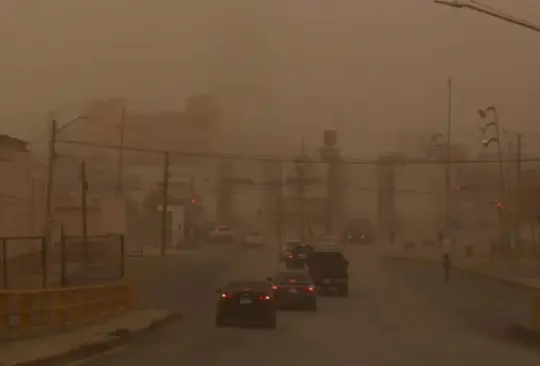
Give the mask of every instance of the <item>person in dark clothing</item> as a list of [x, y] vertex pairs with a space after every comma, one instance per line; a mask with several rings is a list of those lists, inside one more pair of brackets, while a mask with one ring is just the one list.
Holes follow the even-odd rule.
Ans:
[[451, 264], [450, 257], [451, 256], [447, 253], [446, 252], [443, 256], [443, 269], [445, 273], [445, 281], [447, 282], [449, 281]]

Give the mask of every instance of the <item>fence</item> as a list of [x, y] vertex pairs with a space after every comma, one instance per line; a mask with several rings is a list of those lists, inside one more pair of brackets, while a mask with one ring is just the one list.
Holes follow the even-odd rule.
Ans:
[[124, 268], [125, 248], [123, 235], [90, 235], [85, 239], [80, 236], [63, 236], [58, 253], [60, 260], [60, 283], [61, 287], [100, 284], [121, 279], [124, 275]]
[[0, 237], [0, 254], [1, 262], [0, 281], [2, 289], [15, 288], [37, 288], [46, 286], [48, 265], [44, 237]]
[[[124, 274], [124, 262], [125, 252], [124, 237], [120, 235], [90, 235], [85, 242], [82, 237], [72, 236], [61, 236], [60, 242], [47, 247], [44, 237], [0, 237], [1, 268], [0, 275], [0, 281], [2, 289], [33, 289], [53, 287], [79, 286], [89, 284], [97, 284], [121, 279]], [[21, 244], [33, 250], [23, 253], [18, 250]]]

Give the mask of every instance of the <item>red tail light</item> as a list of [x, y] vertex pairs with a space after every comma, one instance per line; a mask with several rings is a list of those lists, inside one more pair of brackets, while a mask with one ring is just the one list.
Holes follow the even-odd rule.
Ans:
[[232, 299], [232, 294], [227, 293], [223, 293], [222, 295], [221, 293], [221, 298], [224, 299], [228, 299], [226, 300]]
[[287, 257], [290, 259], [294, 258], [293, 257], [293, 255], [291, 254]]
[[258, 299], [263, 300], [270, 300], [271, 298], [271, 297], [267, 295], [268, 296], [260, 296], [260, 298]]
[[272, 290], [277, 290], [278, 288], [278, 286], [274, 285], [272, 286]]
[[306, 287], [305, 290], [306, 291], [310, 292], [314, 292], [315, 291], [315, 287], [311, 286], [310, 287]]

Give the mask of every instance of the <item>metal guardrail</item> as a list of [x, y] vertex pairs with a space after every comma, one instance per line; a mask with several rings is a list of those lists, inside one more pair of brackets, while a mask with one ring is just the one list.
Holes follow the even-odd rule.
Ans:
[[121, 281], [116, 283], [88, 286], [42, 290], [14, 291], [0, 291], [0, 339], [6, 340], [49, 333], [64, 328], [91, 322], [132, 309], [134, 304], [133, 289], [129, 282]]

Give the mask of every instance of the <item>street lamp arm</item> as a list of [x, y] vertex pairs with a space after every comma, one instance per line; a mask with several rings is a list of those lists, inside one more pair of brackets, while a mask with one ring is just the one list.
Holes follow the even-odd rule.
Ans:
[[79, 116], [61, 126], [56, 129], [55, 134], [58, 134], [63, 130], [67, 128], [73, 124], [80, 120], [85, 120], [89, 118], [85, 116]]
[[520, 26], [540, 33], [540, 27], [530, 23], [508, 16], [498, 13], [489, 9], [484, 8], [477, 6], [473, 4], [463, 3], [458, 1], [434, 0], [435, 4], [443, 5], [455, 8], [466, 8], [489, 16]]

